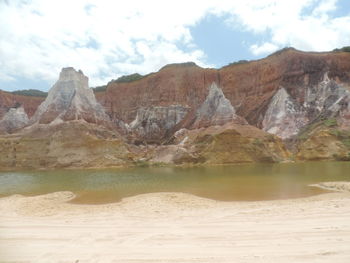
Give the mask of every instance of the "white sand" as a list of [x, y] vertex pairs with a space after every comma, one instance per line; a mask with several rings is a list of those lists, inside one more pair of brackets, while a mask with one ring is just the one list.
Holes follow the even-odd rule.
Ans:
[[33, 197], [13, 196], [0, 199], [0, 262], [70, 262], [119, 262], [123, 263], [178, 262], [184, 263], [191, 262], [255, 262], [350, 262], [350, 193], [333, 193], [307, 198], [277, 201], [249, 202], [218, 202], [185, 194], [165, 193], [149, 194], [128, 198], [119, 203], [104, 205], [78, 205], [65, 203], [74, 196], [68, 191]]

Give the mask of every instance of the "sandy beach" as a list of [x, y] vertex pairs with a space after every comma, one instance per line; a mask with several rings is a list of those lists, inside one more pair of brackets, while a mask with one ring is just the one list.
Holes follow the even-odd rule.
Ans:
[[[75, 195], [70, 192], [59, 192], [33, 197], [27, 197], [16, 195], [0, 199], [0, 262], [65, 262], [69, 263], [84, 262], [121, 262], [125, 263], [166, 262], [255, 262], [350, 262], [350, 202], [349, 183], [343, 187], [329, 186], [343, 192], [325, 194], [306, 198], [255, 202], [221, 202], [179, 193], [157, 193], [140, 195], [124, 199], [118, 203], [99, 205], [81, 205], [68, 203]], [[327, 188], [327, 184], [323, 184], [322, 188]]]

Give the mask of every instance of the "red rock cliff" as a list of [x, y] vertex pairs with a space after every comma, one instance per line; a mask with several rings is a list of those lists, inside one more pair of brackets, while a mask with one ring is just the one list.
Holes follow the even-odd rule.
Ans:
[[24, 109], [28, 116], [29, 117], [31, 117], [35, 112], [38, 107], [42, 102], [45, 98], [41, 97], [17, 95], [7, 92], [1, 91], [0, 89], [0, 120], [9, 109], [17, 106], [22, 105]]
[[163, 68], [159, 72], [153, 73], [139, 80], [128, 83], [110, 83], [104, 95], [100, 92], [98, 99], [106, 108], [110, 116], [114, 119], [121, 119], [128, 124], [135, 119], [138, 107], [165, 106], [174, 104], [186, 106], [194, 110], [198, 108], [208, 95], [208, 88], [214, 81], [221, 87], [226, 98], [230, 100], [238, 115], [243, 116], [250, 124], [260, 127], [265, 113], [272, 97], [280, 87], [284, 87], [292, 98], [302, 104], [305, 97], [305, 85], [311, 86], [321, 82], [325, 72], [338, 83], [350, 84], [350, 53], [341, 52], [337, 53], [332, 52], [326, 53], [310, 53], [298, 51], [294, 49], [286, 49], [261, 60], [244, 63], [233, 64], [219, 69], [204, 69], [192, 64], [181, 64], [169, 65]]

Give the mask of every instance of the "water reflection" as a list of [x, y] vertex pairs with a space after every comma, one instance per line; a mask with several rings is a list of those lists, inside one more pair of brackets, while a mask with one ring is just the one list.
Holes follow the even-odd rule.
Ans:
[[22, 194], [29, 195], [41, 194], [58, 191], [71, 191], [77, 194], [77, 198], [72, 202], [87, 203], [101, 203], [118, 201], [124, 197], [153, 192], [182, 192], [189, 193], [204, 197], [220, 200], [265, 200], [291, 198], [314, 195], [323, 192], [319, 189], [307, 185], [324, 181], [349, 181], [350, 162], [311, 162], [307, 163], [265, 164], [184, 168], [176, 167], [114, 169], [104, 170], [63, 170], [28, 172], [0, 172], [0, 195]]

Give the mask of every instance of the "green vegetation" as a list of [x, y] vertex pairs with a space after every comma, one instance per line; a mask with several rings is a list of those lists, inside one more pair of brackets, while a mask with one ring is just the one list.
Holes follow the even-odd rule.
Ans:
[[26, 96], [43, 97], [47, 97], [47, 92], [40, 91], [40, 90], [33, 89], [29, 89], [27, 90], [21, 90], [10, 92], [13, 94]]
[[350, 131], [348, 130], [343, 130], [333, 129], [329, 132], [334, 136], [338, 138], [346, 147], [350, 148]]
[[190, 67], [197, 66], [196, 63], [192, 62], [185, 62], [183, 63], [176, 63], [168, 64], [161, 68], [161, 70], [165, 68], [172, 67]]
[[101, 92], [106, 91], [107, 86], [105, 85], [103, 86], [99, 86], [92, 88], [94, 92]]
[[334, 49], [333, 52], [350, 52], [350, 46], [346, 46], [344, 47], [343, 47], [339, 49]]
[[350, 138], [346, 138], [348, 139], [343, 139], [342, 141], [344, 145], [350, 148]]
[[[304, 140], [308, 139], [310, 134], [317, 128], [326, 126], [327, 127], [333, 128], [337, 127], [337, 120], [334, 118], [331, 118], [327, 119], [323, 119], [322, 121], [318, 121], [310, 124], [302, 128], [297, 137], [300, 140]], [[340, 131], [336, 129], [332, 129], [331, 131], [330, 129], [330, 133], [335, 136], [338, 137], [338, 132], [340, 132]]]
[[298, 137], [299, 140], [307, 140], [308, 138], [308, 134], [306, 133], [301, 133], [303, 134], [299, 134]]
[[114, 79], [109, 82], [108, 84], [113, 83], [126, 83], [135, 81], [143, 78], [144, 76], [137, 73], [133, 73], [135, 74], [127, 75], [122, 76], [115, 80]]
[[241, 60], [234, 62], [230, 63], [223, 67], [233, 66], [231, 65], [237, 65], [249, 63], [249, 61], [247, 60]]
[[346, 154], [344, 157], [344, 155], [334, 154], [332, 156], [334, 160], [341, 161], [350, 161], [350, 151], [347, 156]]
[[330, 134], [331, 134], [336, 137], [340, 137], [341, 135], [341, 131], [336, 129], [332, 129], [330, 132]]
[[328, 127], [332, 127], [337, 126], [337, 120], [334, 118], [330, 118], [332, 119], [327, 119], [323, 121], [323, 124]]
[[268, 56], [269, 57], [276, 55], [279, 55], [285, 52], [286, 51], [292, 50], [296, 50], [295, 48], [291, 47], [287, 47], [283, 48], [279, 50], [276, 51]]
[[253, 142], [253, 145], [258, 146], [262, 146], [263, 145], [263, 141], [261, 139], [257, 138], [255, 138]]
[[300, 140], [305, 140], [309, 138], [309, 134], [322, 124], [321, 122], [315, 122], [310, 124], [309, 124], [303, 127], [298, 134], [297, 137]]
[[268, 142], [274, 142], [275, 140], [275, 135], [271, 134], [268, 134], [266, 137]]

